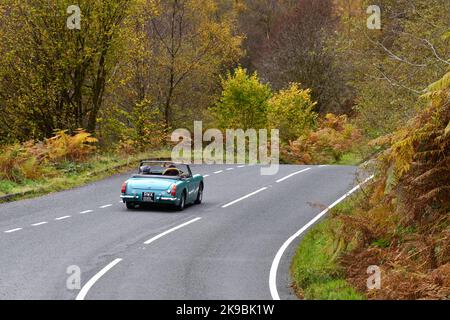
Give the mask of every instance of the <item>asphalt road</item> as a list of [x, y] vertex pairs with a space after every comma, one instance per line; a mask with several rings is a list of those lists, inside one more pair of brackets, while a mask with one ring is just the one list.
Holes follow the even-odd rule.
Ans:
[[[356, 168], [349, 166], [304, 166], [282, 165], [275, 176], [261, 176], [259, 166], [215, 165], [192, 166], [193, 172], [205, 175], [204, 202], [200, 205], [189, 206], [182, 213], [163, 208], [151, 208], [128, 211], [119, 199], [121, 183], [130, 175], [117, 175], [86, 186], [33, 199], [0, 204], [0, 299], [73, 299], [77, 298], [93, 299], [272, 299], [269, 283], [270, 271], [277, 253], [285, 241], [355, 185]], [[300, 240], [296, 239], [283, 254], [276, 272], [276, 287], [281, 299], [294, 299], [289, 284], [288, 269], [295, 247]], [[69, 266], [77, 266], [81, 271], [81, 290], [67, 288]]]

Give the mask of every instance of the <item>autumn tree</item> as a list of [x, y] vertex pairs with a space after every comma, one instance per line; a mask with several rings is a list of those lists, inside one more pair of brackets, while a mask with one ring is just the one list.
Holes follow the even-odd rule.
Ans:
[[291, 83], [288, 88], [278, 91], [269, 101], [267, 115], [269, 127], [280, 130], [280, 137], [283, 142], [293, 141], [313, 128], [316, 122], [317, 114], [314, 110], [316, 103], [312, 101], [310, 89], [302, 89], [298, 83]]
[[371, 30], [367, 28], [366, 23], [368, 16], [366, 9], [373, 2], [362, 0], [357, 12], [352, 8], [341, 7], [342, 17], [342, 26], [336, 48], [343, 53], [341, 63], [351, 63], [352, 68], [347, 69], [356, 97], [356, 109], [359, 123], [371, 137], [376, 137], [393, 131], [415, 115], [421, 106], [417, 103], [417, 99], [424, 91], [428, 84], [440, 77], [449, 67], [450, 52], [449, 39], [443, 36], [450, 28], [449, 15], [449, 2], [444, 0], [422, 0], [406, 1], [382, 0], [377, 2], [381, 10], [381, 30]]
[[222, 93], [219, 101], [213, 110], [219, 125], [222, 128], [237, 128], [246, 130], [250, 128], [255, 129], [267, 127], [267, 116], [268, 102], [272, 95], [271, 89], [269, 85], [261, 83], [256, 73], [252, 74], [248, 74], [246, 69], [239, 67], [232, 73], [230, 72], [222, 80]]
[[0, 100], [2, 132], [0, 133], [3, 138], [24, 140], [51, 136], [55, 129], [68, 129], [72, 131], [82, 126], [91, 132], [95, 132], [98, 113], [102, 106], [106, 84], [118, 58], [115, 40], [121, 24], [126, 15], [130, 0], [78, 1], [82, 14], [81, 30], [71, 30], [65, 25], [68, 17], [67, 10], [72, 3], [65, 0], [51, 2], [39, 0], [32, 1], [4, 0], [0, 6], [2, 31], [0, 33]]
[[[163, 116], [166, 128], [179, 124], [186, 124], [186, 120], [198, 118], [211, 103], [212, 97], [217, 86], [218, 77], [223, 69], [236, 63], [241, 55], [240, 45], [241, 37], [237, 35], [234, 29], [235, 15], [233, 1], [178, 0], [158, 1], [154, 0], [148, 3], [154, 8], [143, 25], [147, 34], [147, 39], [151, 55], [148, 61], [148, 80], [151, 84], [150, 90], [155, 103]], [[224, 6], [227, 1], [229, 6]]]

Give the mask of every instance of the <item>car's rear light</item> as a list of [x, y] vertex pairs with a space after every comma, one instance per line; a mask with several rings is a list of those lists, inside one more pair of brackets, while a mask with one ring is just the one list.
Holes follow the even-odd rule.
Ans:
[[127, 182], [124, 182], [121, 187], [121, 192], [122, 194], [126, 192], [127, 184]]
[[177, 187], [174, 183], [171, 188], [170, 193], [172, 196], [176, 196], [177, 188]]

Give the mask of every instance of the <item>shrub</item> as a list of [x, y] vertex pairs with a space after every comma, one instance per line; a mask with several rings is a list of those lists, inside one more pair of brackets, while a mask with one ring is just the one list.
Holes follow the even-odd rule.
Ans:
[[309, 132], [301, 136], [296, 140], [290, 142], [288, 147], [282, 152], [284, 157], [296, 163], [331, 163], [338, 162], [344, 153], [349, 151], [361, 142], [362, 138], [362, 133], [358, 128], [349, 122], [347, 116], [343, 115], [337, 116], [333, 114], [327, 114], [324, 118], [319, 121], [319, 128], [315, 131]]
[[84, 161], [96, 148], [93, 144], [97, 142], [97, 139], [90, 134], [82, 129], [78, 129], [74, 136], [67, 134], [67, 130], [58, 131], [55, 136], [46, 140], [45, 145], [47, 149], [47, 156], [50, 161], [54, 163], [65, 161]]
[[3, 147], [0, 151], [0, 178], [18, 183], [22, 182], [26, 179], [35, 180], [48, 175], [52, 174], [49, 166], [49, 162], [54, 165], [65, 162], [77, 162], [86, 160], [89, 155], [96, 149], [92, 144], [97, 142], [97, 139], [92, 137], [90, 134], [80, 129], [72, 136], [67, 134], [66, 131], [58, 131], [54, 137], [47, 139], [43, 142], [36, 143], [29, 141], [22, 144], [15, 144]]
[[41, 177], [43, 173], [43, 169], [40, 167], [38, 159], [28, 151], [26, 147], [16, 144], [2, 148], [0, 156], [0, 177], [7, 180], [15, 182], [21, 182], [25, 179], [35, 179]]
[[304, 90], [300, 88], [300, 85], [296, 83], [292, 83], [287, 89], [279, 91], [269, 100], [268, 109], [268, 123], [271, 128], [280, 129], [280, 137], [282, 141], [287, 142], [296, 139], [307, 131], [311, 130], [315, 124], [317, 115], [313, 110], [316, 104], [311, 98], [311, 90], [309, 89]]
[[221, 128], [240, 128], [245, 130], [249, 128], [259, 129], [265, 127], [267, 123], [267, 116], [268, 102], [272, 95], [271, 86], [261, 83], [256, 73], [252, 75], [248, 75], [246, 69], [239, 67], [235, 69], [233, 74], [228, 73], [227, 77], [222, 79], [222, 84], [223, 90], [220, 99], [215, 108], [212, 110]]

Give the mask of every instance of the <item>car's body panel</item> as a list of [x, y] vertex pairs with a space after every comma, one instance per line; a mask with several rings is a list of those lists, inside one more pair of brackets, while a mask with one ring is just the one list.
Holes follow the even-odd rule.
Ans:
[[[186, 165], [182, 165], [186, 167], [188, 172], [184, 172], [183, 176], [170, 176], [146, 174], [140, 174], [134, 175], [127, 180], [125, 190], [120, 196], [124, 203], [130, 202], [138, 205], [144, 203], [169, 204], [178, 206], [180, 204], [183, 193], [185, 193], [185, 203], [188, 204], [196, 201], [199, 193], [199, 189], [201, 185], [203, 190], [203, 178], [200, 174], [192, 175], [190, 168]], [[172, 193], [172, 189], [175, 184], [176, 188], [176, 192], [174, 196]]]

